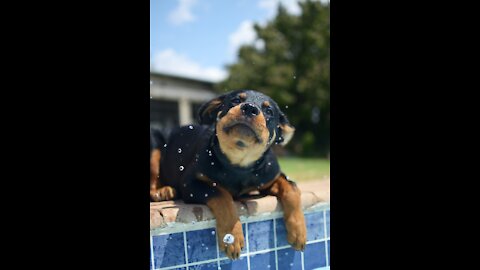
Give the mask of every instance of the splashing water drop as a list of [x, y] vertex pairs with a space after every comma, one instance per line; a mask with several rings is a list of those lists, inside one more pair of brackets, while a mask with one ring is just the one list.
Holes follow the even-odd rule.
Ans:
[[223, 242], [227, 244], [231, 244], [233, 243], [235, 238], [234, 237], [232, 234], [226, 234], [223, 239]]
[[178, 150], [178, 153], [182, 153], [182, 149], [180, 147]]
[[210, 151], [208, 152], [209, 156], [212, 156], [212, 152]]
[[181, 171], [183, 171], [184, 170], [184, 166], [180, 166], [179, 169]]
[[168, 147], [167, 146], [167, 144], [164, 144], [164, 148]]
[[189, 129], [193, 130], [195, 128], [191, 125], [190, 124]]

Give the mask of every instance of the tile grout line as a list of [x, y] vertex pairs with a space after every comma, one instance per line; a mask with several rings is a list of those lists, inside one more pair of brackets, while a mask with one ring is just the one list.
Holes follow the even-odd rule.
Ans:
[[220, 264], [220, 255], [218, 241], [219, 237], [218, 239], [218, 234], [216, 230], [216, 228], [213, 230], [215, 231], [216, 239], [216, 244], [217, 256], [216, 260], [217, 262], [217, 269], [219, 270], [221, 269]]
[[271, 220], [273, 221], [274, 238], [275, 257], [275, 269], [278, 270], [278, 263], [277, 246], [277, 242], [276, 225], [276, 219]]
[[154, 236], [150, 235], [150, 244], [151, 252], [150, 250], [151, 258], [151, 269], [155, 269], [156, 268], [155, 261], [154, 253], [153, 248], [153, 237]]
[[329, 265], [328, 250], [327, 229], [326, 214], [326, 210], [323, 211], [324, 223], [324, 230], [325, 246], [325, 250], [326, 266], [330, 266]]
[[185, 260], [185, 264], [186, 270], [189, 270], [188, 254], [187, 243], [186, 235], [186, 231], [183, 232], [184, 244]]

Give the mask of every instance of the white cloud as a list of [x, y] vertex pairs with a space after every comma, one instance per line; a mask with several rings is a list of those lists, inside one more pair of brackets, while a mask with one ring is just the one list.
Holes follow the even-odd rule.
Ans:
[[[234, 60], [239, 49], [242, 45], [252, 45], [261, 50], [264, 49], [265, 44], [263, 40], [257, 39], [256, 33], [254, 29], [254, 22], [247, 20], [243, 21], [235, 31], [235, 32], [231, 33], [228, 38], [229, 42], [228, 53], [230, 62]], [[260, 22], [259, 25], [264, 25], [266, 22]]]
[[242, 22], [239, 26], [236, 31], [229, 35], [229, 53], [231, 54], [235, 54], [239, 48], [243, 45], [247, 44], [251, 44], [255, 41], [256, 37], [256, 34], [254, 29], [253, 26], [254, 25], [252, 21], [247, 20]]
[[[299, 0], [259, 0], [258, 5], [261, 8], [266, 10], [267, 12], [267, 17], [270, 18], [274, 17], [276, 15], [278, 4], [281, 3], [286, 9], [288, 13], [295, 15], [299, 15], [301, 12], [300, 5], [299, 7], [298, 2]], [[329, 0], [317, 0], [323, 3], [327, 3], [331, 1]]]
[[187, 77], [192, 78], [216, 82], [220, 81], [226, 78], [227, 74], [225, 70], [215, 67], [206, 67], [202, 66], [189, 58], [188, 56], [178, 53], [172, 49], [166, 49], [155, 54], [151, 60], [151, 65], [150, 69], [153, 71], [165, 73]]
[[192, 10], [193, 6], [197, 3], [197, 0], [178, 0], [178, 6], [172, 11], [170, 13], [168, 17], [169, 22], [175, 25], [179, 25], [184, 23], [191, 22], [195, 20], [195, 16], [192, 14]]

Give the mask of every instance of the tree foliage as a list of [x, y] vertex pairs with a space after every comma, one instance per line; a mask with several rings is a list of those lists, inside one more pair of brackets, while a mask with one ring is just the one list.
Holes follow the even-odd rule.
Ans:
[[302, 11], [300, 15], [290, 15], [283, 6], [279, 5], [277, 16], [264, 26], [254, 25], [258, 40], [254, 45], [243, 46], [239, 49], [237, 62], [227, 67], [229, 74], [226, 80], [216, 85], [220, 91], [226, 91], [238, 89], [253, 89], [258, 90], [272, 97], [287, 115], [290, 121], [296, 128], [296, 133], [288, 148], [297, 154], [324, 156], [329, 153], [330, 105], [330, 4], [323, 4], [318, 1], [307, 0], [299, 3]]

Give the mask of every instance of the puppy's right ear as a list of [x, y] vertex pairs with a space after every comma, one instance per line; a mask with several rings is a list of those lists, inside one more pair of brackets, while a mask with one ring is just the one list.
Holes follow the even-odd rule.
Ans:
[[222, 110], [224, 102], [224, 100], [227, 95], [228, 94], [224, 94], [205, 103], [199, 108], [198, 113], [198, 121], [200, 125], [209, 125], [213, 124], [216, 120], [218, 113]]

